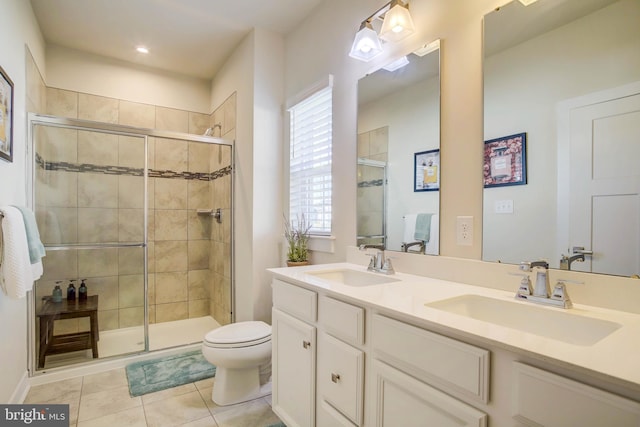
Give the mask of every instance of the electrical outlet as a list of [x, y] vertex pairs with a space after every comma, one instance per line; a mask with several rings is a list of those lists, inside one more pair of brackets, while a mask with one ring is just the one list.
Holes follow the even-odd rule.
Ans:
[[473, 216], [458, 216], [456, 224], [457, 234], [456, 232], [457, 240], [457, 245], [466, 246], [473, 246]]

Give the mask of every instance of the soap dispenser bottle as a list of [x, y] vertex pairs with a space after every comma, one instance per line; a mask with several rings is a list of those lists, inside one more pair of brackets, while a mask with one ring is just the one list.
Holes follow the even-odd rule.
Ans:
[[52, 302], [57, 303], [63, 302], [62, 301], [62, 291], [60, 285], [63, 282], [59, 281], [55, 281], [56, 284], [53, 290], [52, 295]]
[[76, 289], [73, 282], [75, 282], [75, 280], [70, 280], [69, 287], [68, 285], [67, 292], [67, 301], [75, 301], [76, 297]]
[[86, 279], [82, 279], [81, 283], [78, 289], [78, 300], [81, 301], [86, 301], [87, 299], [87, 288], [85, 282]]

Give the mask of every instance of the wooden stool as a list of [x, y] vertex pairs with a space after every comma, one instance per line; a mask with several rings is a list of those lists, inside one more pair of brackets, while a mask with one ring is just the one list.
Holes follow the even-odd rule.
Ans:
[[[50, 297], [45, 298], [45, 302], [37, 314], [40, 321], [40, 346], [38, 362], [38, 368], [44, 368], [46, 355], [57, 354], [88, 349], [92, 350], [93, 358], [98, 358], [98, 350], [97, 343], [99, 339], [98, 320], [97, 312], [98, 308], [98, 295], [87, 296], [87, 301], [68, 301], [64, 299], [58, 303], [54, 303]], [[82, 317], [90, 317], [90, 331], [58, 335], [53, 334], [55, 320], [69, 319]]]

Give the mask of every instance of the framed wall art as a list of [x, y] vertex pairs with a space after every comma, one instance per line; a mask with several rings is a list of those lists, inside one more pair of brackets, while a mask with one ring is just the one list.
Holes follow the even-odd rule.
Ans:
[[13, 90], [14, 86], [13, 83], [1, 66], [0, 69], [0, 158], [4, 159], [10, 162], [13, 160]]
[[520, 133], [486, 141], [484, 142], [484, 149], [483, 179], [485, 188], [502, 186], [519, 185], [523, 185], [527, 183], [526, 168], [526, 133]]
[[439, 191], [440, 175], [440, 150], [438, 149], [414, 153], [414, 192], [427, 191]]

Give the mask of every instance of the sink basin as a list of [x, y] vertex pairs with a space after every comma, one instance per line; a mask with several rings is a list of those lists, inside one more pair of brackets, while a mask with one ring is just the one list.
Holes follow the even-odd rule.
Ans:
[[324, 270], [305, 272], [307, 274], [326, 280], [337, 282], [349, 286], [354, 286], [358, 287], [374, 285], [386, 283], [398, 282], [400, 280], [381, 274], [371, 273], [348, 269], [339, 269], [335, 270]]
[[476, 295], [463, 295], [461, 296], [424, 304], [428, 307], [518, 330], [571, 344], [583, 346], [591, 346], [609, 335], [622, 326], [617, 323], [568, 313], [555, 308], [548, 308], [527, 304], [523, 304]]

